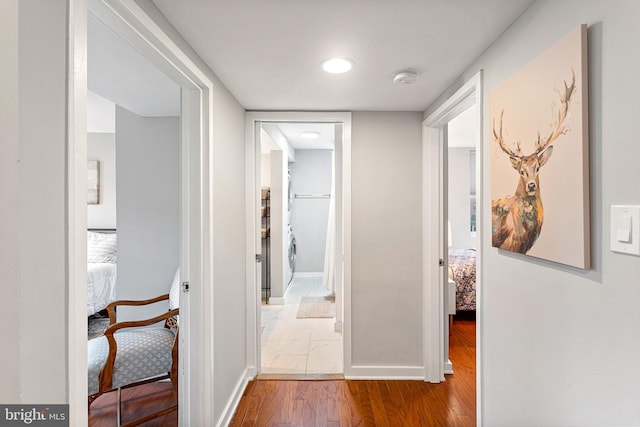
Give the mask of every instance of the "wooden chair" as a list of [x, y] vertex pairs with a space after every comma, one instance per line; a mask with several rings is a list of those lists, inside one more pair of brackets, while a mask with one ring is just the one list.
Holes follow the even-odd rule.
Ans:
[[[113, 302], [107, 307], [110, 323], [103, 336], [88, 341], [88, 355], [89, 407], [96, 398], [107, 392], [117, 390], [117, 426], [132, 427], [177, 410], [177, 404], [126, 424], [121, 425], [121, 390], [127, 388], [170, 378], [176, 397], [178, 381], [178, 321], [179, 271], [176, 271], [170, 293], [146, 300], [121, 300]], [[169, 300], [169, 312], [145, 320], [116, 322], [116, 308], [120, 306], [141, 306], [156, 303], [165, 300]], [[154, 327], [146, 327], [164, 321], [164, 328]]]

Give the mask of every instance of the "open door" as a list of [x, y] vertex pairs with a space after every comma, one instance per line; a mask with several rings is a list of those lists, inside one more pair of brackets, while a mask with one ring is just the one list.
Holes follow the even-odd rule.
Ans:
[[[444, 381], [444, 374], [450, 372], [453, 368], [448, 358], [449, 336], [448, 332], [449, 322], [447, 260], [445, 256], [448, 252], [447, 220], [448, 216], [447, 198], [447, 123], [474, 104], [482, 106], [481, 72], [480, 71], [423, 121], [423, 256], [424, 322], [425, 340], [424, 354], [425, 380], [432, 382]], [[481, 295], [481, 254], [479, 250], [477, 256], [476, 287], [478, 311], [480, 313]], [[474, 126], [478, 130], [476, 145], [481, 153], [480, 137], [481, 133], [481, 108], [476, 108], [474, 116]], [[481, 370], [480, 355], [481, 335], [477, 332], [476, 383], [480, 384]], [[476, 161], [476, 174], [477, 188], [482, 189], [480, 155]], [[479, 226], [477, 233], [477, 247], [482, 248], [482, 234]], [[478, 316], [477, 330], [481, 331], [482, 316]], [[477, 196], [477, 204], [481, 205], [482, 195], [480, 190]], [[477, 408], [480, 408], [480, 388], [477, 392]], [[481, 209], [477, 216], [477, 223], [482, 224]]]
[[[254, 285], [254, 289], [259, 308], [262, 298], [262, 273], [263, 265], [268, 261], [265, 255], [262, 251], [262, 240], [261, 236], [262, 220], [261, 207], [262, 203], [261, 198], [261, 178], [262, 134], [262, 122], [257, 120], [253, 123], [255, 139], [254, 160], [255, 179], [253, 183], [254, 187], [254, 210], [254, 220], [256, 233], [252, 233], [256, 250], [254, 269], [255, 280]], [[261, 346], [256, 344], [256, 371], [258, 374], [261, 370]], [[261, 309], [256, 311], [256, 329], [258, 334], [260, 334], [261, 328]], [[265, 297], [269, 298], [268, 293]]]

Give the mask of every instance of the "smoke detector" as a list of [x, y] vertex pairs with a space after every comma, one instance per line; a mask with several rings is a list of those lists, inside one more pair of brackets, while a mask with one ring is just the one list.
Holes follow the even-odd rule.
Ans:
[[406, 70], [402, 70], [394, 73], [393, 78], [394, 84], [402, 85], [415, 83], [417, 80], [418, 72], [415, 70], [408, 69]]

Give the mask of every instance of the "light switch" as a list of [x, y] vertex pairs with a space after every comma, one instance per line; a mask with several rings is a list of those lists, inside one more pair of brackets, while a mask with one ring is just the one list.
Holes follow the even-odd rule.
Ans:
[[631, 228], [632, 220], [631, 216], [622, 216], [617, 218], [617, 227], [616, 232], [618, 242], [631, 243]]
[[640, 206], [611, 206], [611, 251], [640, 256]]

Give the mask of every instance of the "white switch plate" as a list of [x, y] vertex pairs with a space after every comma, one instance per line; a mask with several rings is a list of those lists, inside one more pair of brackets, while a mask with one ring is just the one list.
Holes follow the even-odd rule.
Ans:
[[640, 206], [611, 206], [611, 251], [622, 253], [633, 255], [640, 256]]

